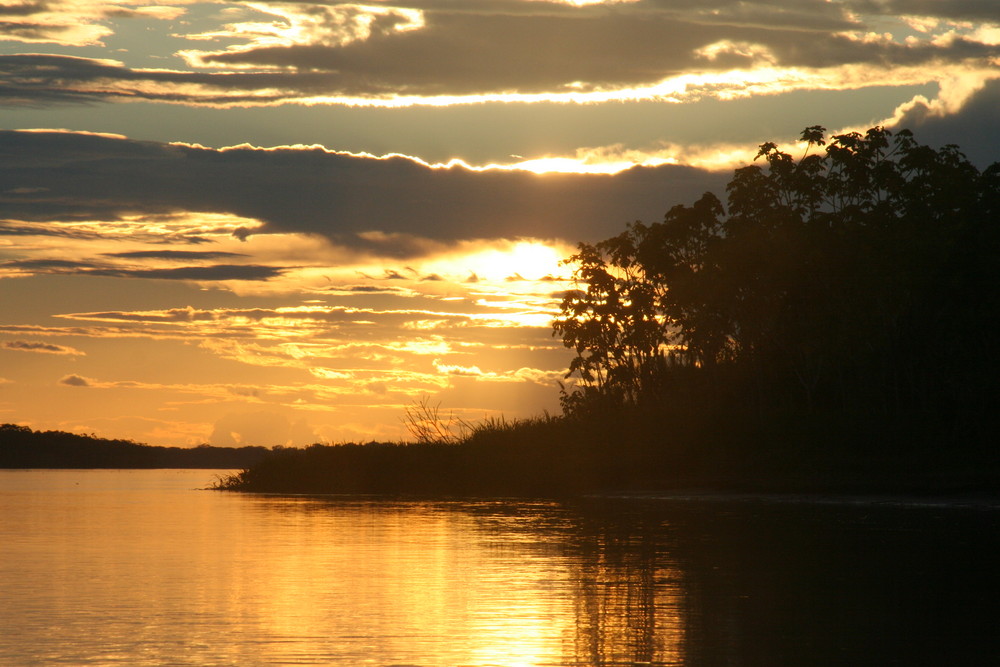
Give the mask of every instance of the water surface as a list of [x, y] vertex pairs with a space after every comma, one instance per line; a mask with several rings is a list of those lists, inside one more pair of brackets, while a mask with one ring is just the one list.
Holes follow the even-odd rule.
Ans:
[[1000, 514], [991, 504], [832, 502], [759, 498], [590, 499], [571, 505], [522, 501], [426, 502], [246, 495], [198, 490], [212, 482], [212, 471], [48, 471], [0, 471], [0, 665], [419, 665], [423, 666], [742, 665], [981, 665], [997, 658], [1000, 617], [996, 567]]

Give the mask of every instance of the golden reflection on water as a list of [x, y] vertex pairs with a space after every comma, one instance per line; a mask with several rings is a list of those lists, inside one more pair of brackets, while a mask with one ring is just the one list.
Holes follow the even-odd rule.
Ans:
[[627, 659], [630, 663], [683, 664], [683, 608], [680, 589], [680, 572], [673, 568], [657, 567], [654, 553], [626, 553], [599, 549], [594, 558], [581, 560], [574, 578], [578, 590], [573, 597], [576, 605], [576, 657], [586, 656], [598, 663]]
[[468, 664], [539, 664], [562, 652], [562, 637], [568, 630], [565, 603], [556, 596], [544, 596], [545, 588], [570, 577], [563, 563], [533, 562], [513, 550], [492, 547], [475, 537], [476, 523], [470, 516], [416, 504], [380, 507], [305, 500], [267, 500], [258, 514], [272, 538], [280, 541], [273, 566], [257, 573], [258, 582], [267, 593], [256, 600], [255, 613], [272, 620], [274, 631], [283, 636], [339, 635], [367, 645], [380, 654], [407, 655], [414, 660], [443, 651]]
[[275, 620], [274, 631], [283, 636], [309, 636], [324, 631], [370, 643], [375, 653], [408, 656], [418, 664], [438, 654], [445, 664], [522, 666], [578, 664], [618, 661], [681, 664], [678, 574], [672, 571], [655, 572], [653, 559], [623, 559], [609, 555], [619, 551], [598, 543], [583, 549], [568, 549], [561, 535], [537, 528], [529, 517], [516, 519], [439, 504], [335, 503], [305, 499], [269, 499], [260, 501], [258, 516], [269, 523], [267, 533], [285, 542], [279, 550], [290, 555], [259, 575], [268, 594], [257, 601], [256, 614]]
[[425, 503], [266, 497], [191, 490], [208, 482], [203, 471], [46, 471], [15, 473], [0, 471], [0, 550], [0, 595], [4, 601], [0, 619], [6, 638], [0, 642], [0, 664], [257, 665], [309, 664], [534, 667], [648, 662], [664, 665], [681, 664], [681, 591], [678, 572], [657, 564], [655, 550], [621, 543], [622, 535], [580, 533], [564, 511], [554, 504], [494, 503]]

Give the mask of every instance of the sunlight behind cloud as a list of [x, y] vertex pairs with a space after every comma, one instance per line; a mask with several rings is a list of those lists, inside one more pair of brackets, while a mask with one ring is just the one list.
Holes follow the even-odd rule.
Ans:
[[524, 0], [528, 2], [548, 2], [552, 1], [573, 6], [580, 7], [595, 5], [603, 5], [630, 4], [640, 2], [643, 0]]
[[[180, 212], [119, 219], [36, 223], [4, 221], [16, 236], [0, 237], [0, 244], [15, 238], [17, 259], [1, 262], [4, 275], [27, 280], [76, 277], [152, 285], [165, 280], [187, 283], [211, 294], [231, 293], [245, 307], [198, 307], [183, 301], [170, 308], [128, 308], [52, 313], [55, 324], [34, 326], [0, 325], [0, 350], [21, 360], [5, 369], [9, 387], [24, 387], [18, 367], [30, 367], [33, 358], [63, 358], [76, 363], [38, 393], [75, 390], [74, 403], [82, 409], [105, 400], [126, 400], [138, 410], [148, 402], [188, 425], [165, 431], [160, 424], [137, 437], [147, 441], [184, 435], [191, 442], [200, 418], [205, 438], [219, 412], [249, 408], [278, 411], [290, 420], [306, 420], [324, 437], [341, 440], [355, 435], [401, 437], [405, 430], [391, 418], [418, 397], [456, 390], [456, 381], [519, 387], [508, 399], [520, 407], [529, 395], [534, 406], [552, 407], [565, 364], [560, 343], [549, 335], [564, 267], [558, 262], [572, 251], [562, 242], [527, 239], [418, 243], [424, 254], [403, 260], [340, 247], [320, 236], [289, 233], [262, 233], [259, 220], [213, 213]], [[128, 361], [150, 345], [173, 348], [168, 373], [186, 380], [149, 382]], [[488, 407], [463, 398], [448, 405], [459, 414], [510, 413], [502, 398]], [[245, 280], [211, 275], [220, 267], [251, 267]], [[364, 423], [347, 418], [358, 403], [366, 405]], [[221, 371], [231, 378], [245, 378], [250, 384], [216, 382]], [[369, 235], [371, 240], [392, 242], [392, 235]]]
[[630, 158], [623, 156], [617, 159], [613, 156], [607, 154], [599, 157], [580, 155], [584, 151], [578, 150], [576, 157], [546, 157], [526, 160], [509, 165], [494, 165], [495, 168], [524, 170], [539, 174], [554, 173], [568, 173], [615, 174], [636, 166], [656, 166], [666, 164], [677, 164], [677, 159], [671, 156], [652, 155], [648, 153], [640, 156], [638, 151], [633, 151]]
[[524, 280], [535, 281], [548, 277], [558, 276], [563, 270], [560, 266], [560, 261], [566, 256], [560, 249], [536, 240], [523, 240], [507, 246], [495, 243], [467, 255], [434, 261], [429, 264], [428, 268], [454, 273], [468, 270], [480, 280], [487, 279], [497, 281], [517, 277]]

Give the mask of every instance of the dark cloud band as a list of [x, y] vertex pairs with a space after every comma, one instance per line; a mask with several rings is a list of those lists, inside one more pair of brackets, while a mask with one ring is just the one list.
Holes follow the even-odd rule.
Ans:
[[[0, 132], [0, 175], [9, 192], [0, 196], [1, 218], [38, 223], [77, 219], [114, 220], [126, 215], [171, 213], [181, 211], [226, 213], [264, 222], [261, 232], [314, 233], [359, 250], [400, 257], [422, 253], [420, 238], [442, 240], [531, 237], [576, 240], [601, 238], [632, 219], [658, 219], [670, 203], [695, 200], [704, 190], [719, 190], [727, 175], [678, 166], [637, 167], [615, 175], [547, 174], [500, 170], [474, 171], [463, 167], [433, 168], [407, 158], [376, 159], [314, 149], [287, 148], [259, 149], [242, 147], [221, 150], [61, 132]], [[222, 267], [155, 270], [159, 278], [202, 276], [205, 280], [266, 267]], [[87, 269], [99, 272], [100, 267], [50, 266], [51, 270]], [[35, 189], [31, 196], [8, 193], [22, 188]]]

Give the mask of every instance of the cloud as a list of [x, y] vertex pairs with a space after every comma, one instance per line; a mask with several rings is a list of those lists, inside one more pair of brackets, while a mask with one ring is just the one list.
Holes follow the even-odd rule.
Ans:
[[[507, 307], [502, 303], [478, 303], [472, 306], [459, 302], [448, 302], [455, 310], [437, 311], [409, 308], [383, 309], [336, 306], [308, 308], [269, 308], [200, 310], [192, 308], [157, 311], [110, 311], [62, 314], [57, 317], [80, 322], [113, 323], [129, 327], [116, 330], [98, 327], [91, 335], [105, 337], [145, 334], [154, 337], [178, 337], [194, 334], [204, 337], [203, 345], [212, 349], [235, 351], [237, 357], [250, 348], [232, 342], [240, 338], [265, 340], [268, 347], [256, 350], [297, 360], [326, 356], [348, 357], [360, 355], [363, 351], [430, 355], [454, 352], [451, 341], [470, 349], [469, 336], [497, 344], [515, 327], [525, 332], [533, 328], [542, 330], [547, 341], [552, 303], [547, 301], [535, 307], [518, 303]], [[56, 328], [37, 332], [53, 335], [86, 335], [86, 329], [72, 332]], [[3, 327], [9, 333], [23, 332], [17, 328]], [[208, 341], [212, 337], [219, 338], [217, 342]]]
[[270, 266], [254, 265], [216, 265], [203, 267], [199, 266], [164, 269], [90, 269], [86, 273], [97, 276], [175, 280], [206, 281], [229, 281], [233, 280], [250, 281], [261, 281], [276, 277], [285, 273], [285, 269]]
[[[94, 211], [108, 214], [91, 216], [74, 214], [57, 205], [53, 207], [56, 213], [43, 215], [37, 220], [0, 219], [0, 236], [15, 236], [54, 237], [60, 239], [59, 248], [69, 244], [84, 245], [90, 242], [115, 241], [131, 244], [166, 245], [199, 245], [219, 242], [220, 238], [243, 238], [261, 225], [259, 221], [232, 215], [200, 211], [181, 210], [171, 211], [122, 212], [120, 207], [110, 206], [94, 207]], [[65, 268], [103, 268], [126, 264], [106, 259], [118, 257], [128, 259], [127, 255], [104, 252], [91, 261], [58, 260], [48, 268]], [[5, 212], [18, 210], [47, 209], [52, 202], [51, 196], [34, 198], [27, 200], [18, 197], [6, 198], [0, 195], [0, 204]], [[247, 253], [230, 252], [224, 255], [187, 255], [188, 260], [245, 257]], [[159, 257], [164, 260], [183, 260], [185, 256], [177, 254], [192, 251], [165, 251], [173, 254]], [[3, 139], [0, 135], [0, 152], [3, 152]], [[141, 252], [159, 253], [164, 251], [150, 250]]]
[[247, 41], [245, 45], [232, 46], [229, 51], [233, 53], [272, 46], [318, 45], [335, 47], [366, 40], [375, 35], [384, 35], [418, 29], [424, 26], [423, 13], [415, 8], [368, 6], [346, 4], [330, 5], [310, 3], [258, 2], [253, 5], [254, 10], [264, 15], [269, 21], [250, 21], [228, 24], [215, 31], [187, 35], [188, 39], [206, 40], [238, 38]]
[[[864, 30], [864, 24], [838, 4], [816, 1], [794, 3], [666, 3], [651, 1], [580, 7], [543, 2], [521, 3], [517, 12], [515, 3], [479, 2], [476, 9], [439, 4], [408, 3], [407, 20], [393, 23], [391, 29], [354, 31], [346, 39], [329, 39], [329, 31], [317, 28], [317, 14], [339, 11], [314, 5], [257, 4], [263, 11], [282, 18], [286, 29], [261, 33], [247, 27], [261, 24], [232, 24], [214, 35], [243, 41], [222, 50], [192, 50], [183, 53], [190, 65], [321, 73], [326, 76], [324, 95], [351, 97], [465, 95], [515, 93], [524, 95], [651, 86], [689, 69], [721, 71], [754, 64], [754, 57], [735, 49], [707, 64], [698, 57], [705, 45], [728, 42], [753, 44], [783, 52], [782, 65], [802, 65], [804, 52], [790, 47], [806, 38], [813, 42], [834, 38], [843, 31]], [[326, 22], [343, 30], [344, 20]]]
[[[395, 396], [445, 388], [454, 377], [478, 377], [486, 382], [540, 382], [560, 375], [565, 364], [565, 351], [551, 338], [549, 304], [507, 306], [461, 300], [440, 303], [451, 310], [333, 306], [320, 304], [264, 308], [181, 308], [141, 311], [97, 311], [57, 315], [80, 324], [75, 327], [31, 327], [33, 335], [63, 336], [74, 335], [108, 340], [112, 338], [197, 341], [198, 345], [185, 348], [255, 369], [255, 373], [273, 372], [303, 374], [329, 386], [328, 391], [345, 396], [367, 392], [370, 384]], [[269, 403], [284, 401], [274, 382], [267, 383], [267, 392], [227, 389], [221, 393], [201, 385], [188, 389], [133, 382], [88, 382], [88, 386], [110, 389], [166, 389], [204, 395], [206, 399], [231, 401], [237, 396]], [[14, 335], [27, 333], [26, 327], [6, 326], [1, 331]], [[537, 313], [538, 322], [524, 322], [529, 313]], [[410, 298], [422, 302], [433, 301], [425, 297]], [[527, 374], [523, 369], [541, 369]]]
[[136, 251], [109, 253], [105, 253], [107, 256], [133, 259], [200, 260], [210, 260], [241, 257], [248, 256], [244, 253], [197, 251], [158, 250], [154, 251]]
[[288, 269], [278, 267], [252, 264], [236, 265], [187, 266], [170, 268], [125, 268], [99, 263], [83, 261], [51, 259], [16, 260], [0, 263], [0, 274], [7, 273], [11, 275], [34, 274], [66, 274], [127, 278], [134, 278], [168, 280], [183, 280], [203, 282], [220, 281], [264, 281], [283, 275]]
[[158, 311], [111, 311], [63, 314], [58, 317], [82, 320], [126, 322], [167, 323], [186, 323], [204, 321], [212, 321], [218, 319], [219, 315], [215, 310], [198, 310], [191, 307], [177, 309], [170, 309]]
[[291, 70], [321, 74], [325, 89], [320, 94], [349, 97], [381, 96], [394, 94], [437, 95], [466, 95], [512, 91], [527, 94], [563, 90], [576, 81], [592, 86], [629, 86], [658, 80], [690, 63], [690, 52], [704, 40], [714, 41], [715, 31], [706, 26], [688, 26], [686, 31], [674, 21], [656, 14], [623, 12], [601, 16], [560, 16], [488, 15], [464, 12], [435, 13], [421, 29], [373, 33], [366, 39], [354, 39], [342, 44], [328, 44], [318, 40], [305, 43], [271, 43], [221, 51], [187, 52], [189, 65], [198, 66]]
[[73, 260], [65, 260], [45, 258], [46, 259], [16, 260], [0, 263], [0, 270], [19, 270], [32, 273], [79, 273], [94, 270], [95, 266], [93, 263]]
[[991, 0], [951, 0], [947, 3], [936, 0], [848, 0], [847, 7], [853, 11], [879, 14], [891, 16], [897, 15], [927, 17], [933, 17], [944, 20], [959, 21], [977, 20], [982, 21], [995, 21], [999, 19], [996, 3]]
[[1000, 155], [990, 133], [1000, 115], [1000, 80], [980, 82], [970, 90], [963, 90], [960, 94], [960, 99], [952, 101], [930, 100], [919, 97], [900, 107], [893, 118], [887, 119], [885, 125], [894, 128], [908, 128], [915, 132], [917, 139], [932, 146], [941, 146], [945, 144], [956, 144], [968, 158], [981, 168], [1000, 160]]
[[[342, 246], [400, 256], [422, 255], [429, 247], [423, 239], [442, 241], [482, 238], [550, 237], [573, 241], [603, 237], [631, 219], [658, 219], [670, 204], [694, 200], [706, 190], [720, 190], [726, 175], [673, 165], [632, 169], [616, 174], [545, 174], [498, 169], [476, 171], [460, 165], [435, 167], [401, 156], [382, 158], [329, 151], [318, 147], [255, 148], [244, 146], [222, 149], [138, 141], [64, 132], [0, 132], [0, 178], [10, 188], [47, 188], [30, 199], [0, 195], [5, 217], [20, 224], [81, 220], [120, 220], [130, 215], [174, 215], [182, 211], [201, 211], [264, 223], [253, 232], [318, 234]], [[144, 274], [88, 265], [87, 261], [59, 260], [36, 269], [89, 271], [136, 277], [205, 279], [266, 278], [279, 270], [260, 266], [232, 266], [155, 269]]]
[[92, 386], [93, 380], [84, 377], [79, 375], [71, 374], [61, 378], [58, 382], [63, 385], [77, 387], [88, 387]]
[[48, 343], [32, 341], [15, 340], [0, 342], [0, 348], [19, 351], [64, 355], [85, 356], [85, 353], [72, 347]]
[[[303, 97], [303, 92], [317, 87], [316, 76], [308, 75], [293, 78], [286, 74], [269, 74], [235, 73], [219, 74], [162, 69], [135, 69], [115, 60], [44, 54], [17, 54], [0, 56], [0, 103], [6, 106], [72, 103], [152, 101], [199, 104], [209, 106], [275, 104]], [[294, 83], [301, 89], [296, 93]]]
[[444, 364], [435, 359], [434, 364], [439, 372], [449, 375], [454, 375], [470, 377], [482, 377], [485, 373], [477, 366], [466, 367], [458, 365], [448, 364]]
[[67, 46], [103, 45], [102, 40], [115, 32], [107, 24], [108, 19], [144, 18], [149, 19], [172, 20], [184, 14], [184, 8], [170, 5], [138, 6], [132, 3], [99, 2], [91, 0], [47, 0], [43, 2], [15, 1], [0, 6], [0, 41], [10, 41], [30, 43], [49, 43]]
[[[261, 2], [241, 6], [255, 11], [247, 19], [177, 36], [207, 47], [181, 50], [188, 69], [138, 68], [114, 60], [39, 54], [0, 55], [0, 100], [7, 105], [147, 100], [210, 106], [240, 106], [285, 104], [446, 104], [500, 100], [517, 102], [652, 99], [683, 101], [709, 96], [732, 98], [766, 86], [777, 90], [829, 88], [848, 89], [889, 82], [933, 81], [942, 69], [974, 66], [987, 72], [1000, 47], [984, 30], [1000, 19], [987, 1], [945, 3], [802, 0], [683, 2], [655, 0], [575, 6], [559, 2], [492, 0], [469, 3], [404, 1], [391, 5]], [[79, 25], [98, 33], [74, 38], [78, 43], [97, 43], [109, 29], [102, 23], [85, 21]], [[56, 5], [50, 16], [63, 16], [63, 32], [79, 24], [66, 5]], [[124, 6], [111, 14], [88, 3], [92, 16], [127, 16]]]

